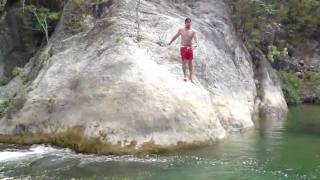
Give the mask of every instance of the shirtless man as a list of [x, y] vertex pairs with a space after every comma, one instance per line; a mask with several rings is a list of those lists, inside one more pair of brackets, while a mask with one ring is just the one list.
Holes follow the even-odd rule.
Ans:
[[197, 47], [198, 41], [196, 34], [196, 33], [191, 27], [191, 20], [190, 18], [186, 18], [185, 21], [185, 27], [180, 29], [179, 30], [175, 36], [172, 39], [168, 45], [171, 45], [181, 34], [181, 46], [180, 50], [182, 61], [182, 67], [184, 75], [184, 81], [187, 81], [186, 66], [186, 65], [188, 61], [189, 73], [189, 78], [191, 82], [193, 82], [192, 77], [193, 67], [192, 63], [193, 57], [193, 50], [192, 41], [194, 38], [195, 44], [194, 48], [195, 47]]

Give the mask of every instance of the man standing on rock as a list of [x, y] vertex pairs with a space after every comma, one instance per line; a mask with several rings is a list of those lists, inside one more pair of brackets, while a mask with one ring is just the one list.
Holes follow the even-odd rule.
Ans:
[[181, 34], [181, 46], [180, 50], [182, 61], [182, 67], [184, 75], [184, 81], [187, 81], [186, 66], [186, 65], [188, 61], [189, 73], [190, 74], [189, 77], [190, 81], [193, 82], [192, 77], [193, 67], [192, 63], [193, 57], [193, 48], [192, 43], [193, 39], [195, 42], [195, 46], [193, 47], [197, 47], [198, 41], [196, 33], [191, 27], [191, 20], [190, 18], [186, 18], [185, 21], [185, 27], [181, 28], [177, 33], [172, 39], [168, 45], [171, 45]]

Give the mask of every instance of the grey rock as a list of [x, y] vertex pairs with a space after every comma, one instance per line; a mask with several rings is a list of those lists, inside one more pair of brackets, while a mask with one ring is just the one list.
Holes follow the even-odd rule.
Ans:
[[0, 0], [0, 16], [2, 12], [3, 12], [7, 2], [7, 0]]
[[11, 35], [9, 26], [6, 23], [4, 18], [1, 18], [0, 21], [0, 59], [0, 80], [3, 81], [3, 79], [5, 72], [5, 57], [14, 49], [15, 43]]
[[257, 82], [257, 90], [258, 98], [256, 102], [259, 114], [259, 115], [256, 121], [256, 126], [263, 129], [266, 124], [265, 121], [272, 120], [285, 119], [287, 111], [287, 107], [285, 99], [283, 98], [284, 96], [282, 92], [281, 85], [280, 81], [278, 77], [275, 69], [273, 69], [265, 56], [261, 50], [257, 50], [257, 51], [254, 57], [255, 61], [255, 67], [254, 69], [255, 73], [255, 77], [258, 81]]
[[272, 67], [277, 70], [279, 71], [283, 70], [286, 71], [291, 70], [295, 72], [302, 71], [303, 69], [303, 64], [302, 66], [301, 61], [303, 62], [303, 60], [301, 60], [295, 58], [291, 58], [288, 56], [284, 56], [280, 55], [282, 56], [277, 57], [273, 63], [272, 62]]
[[[50, 41], [49, 45], [45, 48], [30, 61], [25, 68], [34, 78], [28, 86], [23, 107], [9, 119], [3, 118], [0, 122], [0, 134], [11, 134], [28, 131], [33, 133], [42, 132], [50, 132], [54, 129], [64, 130], [69, 127], [80, 126], [85, 128], [86, 135], [90, 137], [99, 136], [99, 132], [104, 132], [112, 143], [137, 141], [138, 145], [151, 140], [160, 145], [174, 145], [181, 141], [190, 143], [197, 141], [217, 140], [225, 137], [230, 133], [236, 133], [255, 126], [253, 121], [261, 108], [257, 101], [260, 97], [265, 107], [269, 108], [268, 112], [281, 113], [271, 109], [287, 109], [278, 83], [274, 83], [273, 73], [267, 62], [263, 62], [267, 67], [261, 71], [264, 75], [259, 79], [263, 96], [258, 96], [255, 81], [254, 67], [250, 56], [242, 42], [238, 39], [232, 25], [227, 7], [222, 0], [199, 0], [191, 7], [166, 1], [152, 0], [145, 1], [141, 0], [137, 15], [137, 1], [129, 0], [117, 0], [95, 19], [90, 30], [72, 36], [64, 31], [64, 16]], [[182, 74], [178, 42], [170, 47], [164, 46], [183, 24], [186, 16], [193, 18], [193, 27], [197, 31], [200, 41], [200, 45], [195, 51], [195, 64], [196, 84], [182, 81]]]
[[20, 13], [20, 3], [18, 8], [16, 4], [11, 7], [1, 16], [0, 21], [0, 81], [0, 86], [6, 84], [14, 77], [12, 73], [15, 67], [24, 67], [28, 61], [32, 56], [36, 48], [34, 44], [31, 37], [25, 38], [28, 36], [35, 36], [34, 30], [26, 29], [20, 18], [19, 11]]

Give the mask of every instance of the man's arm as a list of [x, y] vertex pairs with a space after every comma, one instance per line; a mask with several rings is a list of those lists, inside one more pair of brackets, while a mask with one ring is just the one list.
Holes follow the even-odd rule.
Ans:
[[169, 44], [170, 46], [181, 34], [181, 30], [180, 28], [176, 35], [172, 38]]
[[198, 47], [198, 38], [196, 32], [194, 32], [194, 38], [193, 36], [195, 43], [194, 47]]

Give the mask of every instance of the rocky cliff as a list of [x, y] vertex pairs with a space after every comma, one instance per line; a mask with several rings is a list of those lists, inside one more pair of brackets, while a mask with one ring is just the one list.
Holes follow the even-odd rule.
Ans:
[[[72, 8], [72, 0], [65, 7], [60, 22], [50, 40], [49, 44], [38, 51], [25, 67], [21, 75], [14, 78], [8, 85], [0, 87], [2, 100], [9, 98], [10, 102], [2, 116], [0, 131], [3, 141], [11, 140], [20, 135], [27, 136], [34, 134], [48, 134], [41, 142], [50, 142], [50, 137], [74, 128], [80, 128], [86, 138], [98, 138], [100, 142], [104, 142], [123, 147], [130, 144], [138, 148], [147, 143], [167, 147], [178, 144], [214, 141], [224, 138], [229, 134], [240, 132], [248, 128], [252, 128], [263, 114], [273, 118], [280, 118], [286, 113], [287, 107], [275, 74], [267, 61], [259, 62], [254, 64], [244, 45], [237, 37], [230, 19], [228, 7], [222, 0], [205, 0], [178, 2], [170, 0], [163, 1], [155, 0], [120, 0], [114, 1], [110, 0], [96, 6], [90, 6], [88, 13], [81, 17], [81, 31], [70, 31], [74, 26], [70, 20], [79, 9]], [[170, 47], [165, 45], [183, 24], [185, 17], [190, 17], [193, 21], [193, 28], [197, 31], [200, 45], [195, 51], [195, 68], [196, 84], [183, 82], [178, 42]], [[53, 143], [64, 145], [69, 140], [67, 135], [65, 140]], [[32, 138], [27, 142], [32, 143]]]

